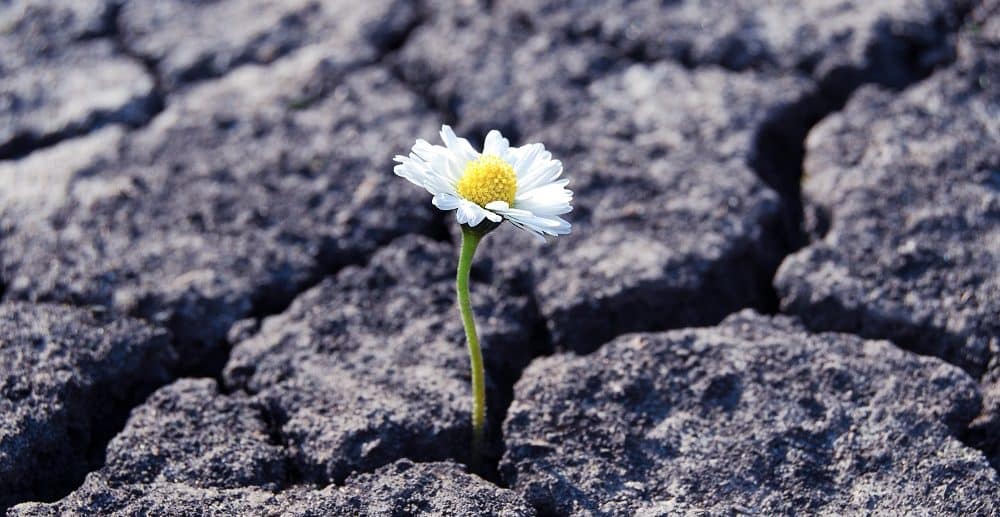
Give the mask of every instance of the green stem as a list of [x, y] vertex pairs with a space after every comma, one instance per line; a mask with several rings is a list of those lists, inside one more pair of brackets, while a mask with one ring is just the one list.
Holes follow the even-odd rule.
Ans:
[[473, 441], [473, 457], [478, 458], [482, 450], [484, 433], [486, 402], [484, 366], [469, 295], [469, 277], [474, 254], [483, 235], [476, 231], [463, 226], [462, 243], [457, 275], [457, 293], [461, 315], [467, 338], [471, 367], [473, 396], [472, 415]]

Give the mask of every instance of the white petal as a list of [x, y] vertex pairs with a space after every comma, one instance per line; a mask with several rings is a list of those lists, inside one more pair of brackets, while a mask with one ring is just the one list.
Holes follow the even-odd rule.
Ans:
[[416, 154], [422, 161], [429, 161], [440, 152], [439, 150], [440, 146], [433, 145], [422, 139], [418, 139], [412, 148], [411, 154]]
[[489, 215], [492, 221], [495, 217], [499, 222], [499, 218], [497, 215], [487, 211], [478, 205], [462, 198], [456, 213], [456, 218], [460, 224], [467, 224], [474, 227], [481, 223]]
[[555, 196], [564, 197], [568, 201], [572, 199], [572, 191], [565, 188], [568, 184], [567, 178], [528, 189], [519, 189], [515, 199], [524, 199], [543, 198]]
[[544, 235], [561, 235], [568, 234], [571, 229], [571, 224], [557, 216], [545, 217], [536, 215], [526, 210], [515, 208], [509, 208], [505, 210], [496, 209], [496, 212], [500, 214], [517, 227], [528, 231], [544, 238]]
[[565, 189], [563, 185], [556, 183], [533, 189], [530, 191], [517, 195], [515, 201], [515, 207], [528, 210], [537, 215], [554, 215], [564, 213], [571, 211], [571, 204], [573, 197], [572, 191]]
[[497, 210], [501, 211], [506, 210], [510, 208], [508, 203], [504, 201], [498, 200], [499, 201], [494, 201], [487, 204], [486, 208], [490, 210]]
[[516, 150], [514, 163], [512, 164], [519, 182], [523, 180], [531, 169], [536, 159], [544, 150], [543, 144], [530, 144], [521, 147]]
[[475, 212], [468, 202], [464, 202], [459, 204], [457, 208], [456, 215], [456, 219], [459, 224], [466, 224], [470, 222], [475, 216]]
[[572, 206], [569, 202], [546, 203], [539, 201], [531, 201], [529, 202], [519, 202], [518, 207], [526, 210], [534, 215], [542, 217], [548, 217], [566, 214], [572, 212]]
[[455, 188], [454, 183], [447, 175], [432, 164], [424, 160], [414, 152], [409, 157], [398, 156], [394, 159], [399, 163], [393, 169], [395, 174], [404, 178], [415, 184], [424, 188], [433, 195], [446, 192], [454, 192]]
[[479, 155], [467, 139], [457, 137], [451, 127], [447, 125], [442, 125], [440, 135], [447, 148], [457, 155], [458, 158], [465, 162], [476, 159]]
[[398, 164], [393, 169], [395, 174], [402, 177], [419, 186], [424, 187], [428, 174], [426, 163], [420, 160], [409, 157], [397, 157]]
[[483, 154], [495, 155], [505, 159], [508, 157], [509, 141], [501, 135], [500, 131], [492, 130], [486, 136], [484, 147]]
[[460, 199], [455, 195], [448, 193], [438, 193], [432, 200], [433, 205], [440, 209], [445, 211], [450, 210], [454, 210], [460, 206]]
[[556, 181], [561, 174], [563, 169], [561, 161], [555, 160], [545, 160], [536, 158], [531, 169], [524, 177], [518, 179], [518, 192], [524, 192], [549, 183]]

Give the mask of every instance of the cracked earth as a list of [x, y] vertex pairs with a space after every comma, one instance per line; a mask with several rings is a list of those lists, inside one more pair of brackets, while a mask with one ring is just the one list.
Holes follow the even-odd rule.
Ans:
[[[995, 0], [796, 1], [340, 0], [11, 0], [0, 2], [0, 511], [12, 516], [99, 515], [702, 515], [763, 514], [1000, 515], [1000, 95], [1000, 3]], [[423, 192], [392, 174], [392, 159], [419, 138], [433, 140], [443, 122], [480, 144], [488, 129], [500, 128], [515, 145], [542, 141], [563, 163], [575, 194], [572, 234], [543, 245], [507, 226], [486, 237], [472, 272], [472, 296], [483, 339], [489, 398], [487, 461], [468, 457], [470, 372], [453, 290], [457, 227]]]

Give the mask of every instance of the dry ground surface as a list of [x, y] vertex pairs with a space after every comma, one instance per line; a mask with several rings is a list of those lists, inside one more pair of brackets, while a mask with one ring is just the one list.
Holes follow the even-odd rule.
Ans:
[[[995, 0], [607, 0], [283, 0], [0, 0], [0, 511], [13, 516], [98, 515], [700, 515], [765, 514], [1000, 515], [1000, 95], [1000, 3]], [[486, 459], [469, 457], [469, 369], [453, 295], [457, 225], [416, 188], [392, 174], [392, 159], [419, 138], [433, 140], [443, 122], [480, 144], [487, 130], [498, 127], [517, 145], [540, 140], [562, 161], [576, 195], [572, 234], [542, 245], [506, 226], [487, 237], [473, 272], [473, 298], [484, 341], [490, 395]]]

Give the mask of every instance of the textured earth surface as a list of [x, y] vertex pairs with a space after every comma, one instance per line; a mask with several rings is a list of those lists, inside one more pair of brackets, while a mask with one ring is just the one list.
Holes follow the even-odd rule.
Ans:
[[89, 475], [82, 488], [57, 503], [26, 503], [15, 508], [7, 515], [20, 516], [103, 515], [115, 516], [152, 515], [230, 516], [235, 515], [279, 515], [291, 517], [319, 517], [333, 515], [490, 515], [506, 517], [531, 517], [537, 514], [522, 497], [512, 491], [495, 486], [467, 472], [459, 465], [452, 463], [415, 463], [405, 459], [376, 471], [350, 478], [344, 486], [332, 486], [319, 490], [301, 488], [275, 492], [254, 488], [214, 489], [174, 483], [111, 484], [97, 473]]
[[[464, 333], [454, 306], [453, 246], [423, 238], [405, 237], [376, 253], [365, 268], [350, 267], [302, 294], [285, 313], [264, 320], [258, 333], [234, 346], [224, 373], [227, 388], [255, 394], [272, 422], [275, 434], [295, 461], [297, 475], [319, 484], [340, 480], [354, 470], [366, 470], [400, 457], [422, 459], [465, 458], [470, 427], [467, 395], [469, 391], [468, 355], [462, 346]], [[509, 386], [531, 358], [544, 352], [542, 340], [532, 339], [535, 317], [527, 298], [501, 286], [473, 282], [478, 317], [483, 327], [484, 354], [489, 372], [491, 419], [497, 426], [510, 396], [499, 388]]]
[[890, 338], [921, 353], [938, 356], [980, 374], [1000, 348], [1000, 300], [996, 295], [1000, 287], [1000, 155], [989, 144], [1000, 132], [1000, 90], [995, 85], [1000, 76], [994, 60], [969, 59], [897, 96], [870, 86], [857, 92], [845, 108], [816, 126], [808, 137], [803, 188], [805, 196], [828, 212], [829, 228], [824, 238], [785, 260], [776, 281], [784, 310], [797, 314], [811, 327]]
[[[1000, 6], [996, 0], [791, 1], [348, 0], [0, 0], [0, 511], [14, 515], [135, 514], [220, 515], [661, 515], [710, 513], [987, 515], [1000, 513], [1000, 156]], [[392, 158], [421, 138], [433, 141], [444, 122], [478, 145], [488, 129], [500, 128], [514, 145], [542, 141], [563, 164], [574, 191], [573, 234], [542, 244], [506, 225], [489, 235], [477, 255], [471, 290], [488, 365], [489, 441], [480, 462], [469, 456], [469, 361], [453, 296], [458, 231], [452, 215], [434, 210], [426, 194], [392, 174]]]
[[980, 410], [976, 382], [959, 368], [902, 351], [886, 341], [866, 341], [846, 334], [810, 334], [787, 317], [770, 318], [747, 311], [730, 317], [716, 327], [619, 337], [588, 357], [552, 356], [533, 362], [515, 388], [516, 397], [504, 426], [506, 451], [501, 468], [506, 480], [547, 514], [662, 515], [697, 511], [723, 515], [753, 510], [765, 514], [858, 514], [881, 508], [904, 514], [924, 512], [931, 514], [990, 515], [1000, 511], [997, 476], [981, 453], [964, 446], [955, 436]]
[[14, 302], [0, 304], [0, 408], [4, 417], [0, 424], [0, 505], [6, 506], [18, 501], [59, 496], [60, 485], [79, 482], [96, 460], [91, 454], [122, 423], [114, 421], [156, 387], [169, 379], [168, 369], [176, 359], [166, 334], [139, 321], [124, 318], [106, 319], [85, 309], [41, 304], [33, 305]]
[[799, 315], [810, 329], [844, 331], [870, 337], [891, 339], [903, 348], [943, 358], [982, 380], [987, 397], [984, 418], [976, 424], [976, 441], [989, 442], [995, 464], [998, 458], [995, 439], [1000, 413], [1000, 220], [1000, 155], [997, 144], [1000, 133], [1000, 61], [995, 50], [1000, 41], [996, 7], [987, 12], [986, 6], [974, 14], [976, 30], [964, 35], [959, 63], [899, 95], [869, 87], [857, 92], [842, 112], [832, 115], [814, 128], [807, 142], [803, 194], [825, 212], [828, 226], [825, 237], [786, 259], [775, 280], [783, 311]]
[[[123, 3], [119, 21], [119, 29], [124, 46], [145, 62], [152, 63], [165, 88], [175, 90], [187, 83], [223, 75], [244, 63], [269, 63], [301, 47], [319, 43], [342, 59], [359, 63], [374, 61], [417, 23], [417, 3], [400, 0], [377, 0], [358, 5], [351, 2], [317, 2], [309, 0], [274, 2], [270, 0], [194, 2], [182, 0], [137, 0]], [[219, 20], [227, 20], [227, 30], [219, 30]]]
[[[572, 172], [576, 205], [573, 234], [542, 246], [512, 229], [486, 241], [487, 255], [509, 276], [527, 275], [554, 343], [581, 352], [590, 352], [605, 341], [624, 332], [714, 323], [741, 307], [768, 308], [773, 302], [767, 286], [788, 244], [785, 237], [791, 232], [779, 196], [754, 170], [769, 167], [761, 155], [764, 128], [781, 118], [793, 132], [805, 127], [808, 109], [794, 105], [811, 92], [809, 82], [793, 76], [773, 79], [750, 74], [736, 74], [714, 68], [690, 72], [675, 63], [636, 65], [590, 84], [585, 104], [562, 123], [527, 138], [546, 142]], [[663, 97], [657, 92], [679, 92]]]
[[733, 70], [797, 70], [842, 92], [860, 83], [872, 81], [893, 86], [905, 86], [916, 74], [948, 59], [947, 37], [973, 2], [966, 1], [931, 0], [870, 2], [854, 0], [818, 0], [804, 3], [793, 0], [780, 0], [763, 3], [750, 0], [712, 0], [705, 2], [669, 2], [614, 0], [595, 5], [584, 0], [514, 0], [503, 5], [511, 17], [574, 37], [587, 37], [603, 42], [629, 57], [646, 61], [668, 59], [692, 66], [712, 64]]
[[98, 126], [111, 123], [138, 125], [148, 121], [160, 103], [155, 92], [155, 79], [146, 73], [142, 63], [131, 59], [118, 50], [112, 37], [114, 4], [105, 0], [13, 0], [0, 7], [0, 107], [0, 159], [26, 154], [36, 147], [86, 132]]
[[[82, 145], [74, 139], [24, 159], [32, 163], [0, 172], [30, 186], [13, 192], [14, 206], [35, 202], [17, 199], [25, 195], [44, 197], [47, 210], [5, 218], [10, 234], [0, 245], [0, 265], [9, 298], [102, 305], [155, 322], [173, 331], [183, 369], [204, 374], [224, 362], [225, 334], [235, 321], [280, 307], [324, 272], [359, 259], [397, 235], [431, 231], [431, 209], [418, 195], [391, 175], [371, 175], [372, 170], [392, 169], [388, 149], [402, 149], [416, 135], [433, 131], [432, 119], [420, 101], [377, 66], [344, 76], [347, 64], [326, 53], [324, 45], [306, 48], [269, 68], [249, 66], [179, 96], [149, 125], [124, 136], [93, 134], [81, 150], [62, 147]], [[36, 180], [24, 178], [43, 168], [47, 184], [39, 194]]]
[[49, 504], [28, 504], [17, 507], [12, 515], [60, 515], [71, 514], [104, 515], [166, 514], [217, 515], [349, 515], [361, 511], [378, 515], [403, 515], [406, 511], [469, 515], [534, 515], [534, 511], [519, 495], [491, 484], [467, 472], [455, 463], [416, 463], [405, 460], [348, 479], [345, 484], [318, 489], [294, 484], [298, 463], [280, 441], [265, 400], [243, 394], [222, 395], [213, 379], [184, 379], [159, 390], [133, 412], [126, 427], [108, 446], [105, 466], [89, 475], [81, 487], [64, 500]]

